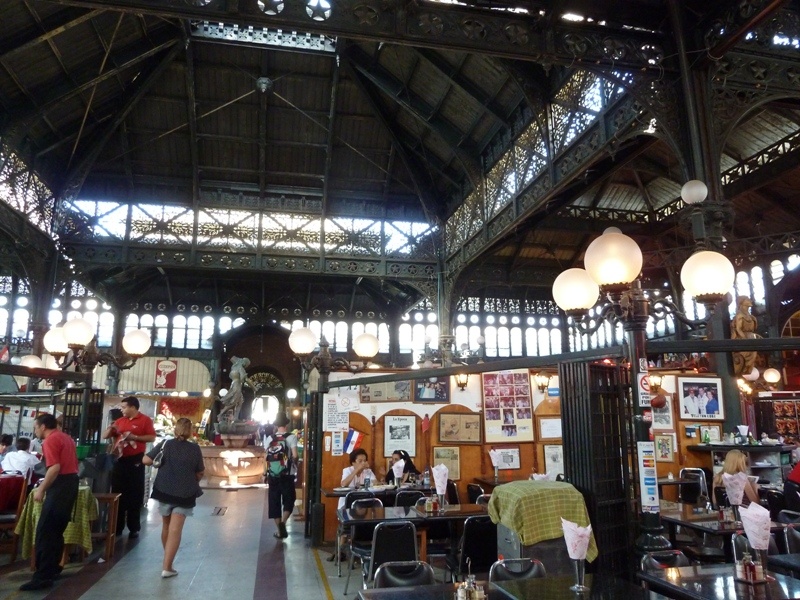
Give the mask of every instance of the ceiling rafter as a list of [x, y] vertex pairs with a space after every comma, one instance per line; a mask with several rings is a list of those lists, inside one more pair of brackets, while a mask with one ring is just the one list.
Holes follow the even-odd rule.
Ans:
[[195, 207], [199, 199], [200, 191], [199, 152], [197, 130], [197, 112], [194, 49], [185, 27], [184, 32], [184, 39], [185, 49], [184, 56], [186, 63], [185, 73], [184, 77], [187, 95], [186, 102], [187, 117], [188, 123], [190, 152], [192, 167], [192, 202]]
[[[340, 57], [338, 57], [333, 66], [331, 77], [330, 108], [329, 107], [327, 134], [323, 175], [322, 214], [323, 219], [326, 217], [328, 208], [332, 159], [333, 158], [336, 121], [337, 97], [339, 85], [340, 69]], [[387, 179], [391, 177], [390, 172], [386, 175]]]
[[30, 36], [21, 36], [4, 45], [0, 50], [0, 62], [3, 62], [44, 42], [50, 41], [57, 36], [105, 12], [102, 8], [88, 11], [82, 9], [66, 9], [37, 22], [40, 27], [40, 33]]

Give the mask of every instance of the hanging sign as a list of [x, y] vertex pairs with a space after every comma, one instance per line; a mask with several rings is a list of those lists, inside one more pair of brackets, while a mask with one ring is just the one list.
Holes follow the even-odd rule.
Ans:
[[175, 389], [177, 381], [177, 370], [178, 366], [176, 362], [172, 360], [164, 359], [165, 360], [160, 360], [156, 363], [155, 380], [154, 389]]

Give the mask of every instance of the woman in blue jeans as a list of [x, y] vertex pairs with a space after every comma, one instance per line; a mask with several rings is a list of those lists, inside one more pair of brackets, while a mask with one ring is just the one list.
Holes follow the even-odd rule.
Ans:
[[151, 465], [158, 454], [163, 450], [160, 467], [152, 488], [151, 498], [159, 501], [159, 511], [162, 516], [162, 531], [161, 536], [164, 553], [161, 577], [168, 578], [176, 576], [178, 572], [173, 568], [173, 562], [181, 542], [182, 530], [187, 516], [191, 516], [198, 496], [202, 493], [199, 487], [199, 482], [205, 472], [201, 450], [197, 444], [189, 441], [192, 435], [192, 422], [187, 418], [180, 418], [174, 428], [175, 438], [160, 443], [144, 456], [142, 464]]

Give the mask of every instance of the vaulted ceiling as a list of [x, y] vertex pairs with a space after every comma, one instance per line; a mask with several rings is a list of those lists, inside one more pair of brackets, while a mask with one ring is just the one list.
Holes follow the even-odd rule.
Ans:
[[[691, 67], [708, 58], [751, 56], [751, 71], [758, 71], [757, 59], [796, 62], [795, 47], [748, 47], [748, 32], [757, 28], [790, 37], [798, 29], [797, 2], [636, 0], [405, 2], [294, 0], [3, 0], [0, 9], [0, 138], [55, 194], [60, 204], [54, 220], [73, 275], [111, 300], [131, 306], [187, 304], [248, 307], [278, 314], [308, 314], [311, 310], [387, 314], [402, 312], [423, 296], [448, 256], [441, 253], [441, 235], [448, 221], [547, 105], [568, 124], [597, 116], [565, 91], [577, 73], [609, 73], [623, 82], [642, 77], [680, 87], [680, 53], [688, 55]], [[593, 235], [616, 223], [654, 254], [693, 245], [689, 220], [675, 206], [687, 167], [666, 136], [626, 135], [606, 122], [605, 149], [544, 194], [535, 207], [498, 231], [466, 265], [458, 293], [513, 294], [547, 299], [554, 274], [577, 263]], [[723, 222], [723, 234], [735, 252], [757, 253], [765, 237], [784, 250], [796, 242], [800, 225], [799, 162], [800, 96], [789, 91], [757, 101], [720, 148], [725, 200], [734, 215]], [[402, 223], [403, 248], [385, 250], [390, 232], [374, 222]], [[677, 5], [686, 24], [688, 48], [681, 48], [673, 32]], [[6, 270], [25, 262], [24, 250], [6, 243]], [[96, 233], [115, 219], [132, 229], [115, 237]], [[313, 233], [294, 222], [311, 216], [326, 224]], [[731, 74], [735, 100], [748, 94]], [[19, 243], [20, 233], [5, 225], [5, 239]], [[140, 206], [167, 206], [157, 218]]]

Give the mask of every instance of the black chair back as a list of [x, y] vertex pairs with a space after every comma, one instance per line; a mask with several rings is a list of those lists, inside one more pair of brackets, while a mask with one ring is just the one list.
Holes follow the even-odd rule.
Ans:
[[470, 516], [464, 522], [463, 535], [461, 541], [461, 554], [459, 562], [459, 573], [467, 573], [467, 559], [470, 559], [470, 569], [473, 574], [489, 572], [490, 568], [497, 560], [497, 525], [493, 523], [488, 515]]
[[680, 502], [692, 504], [696, 504], [698, 499], [702, 493], [703, 487], [703, 482], [698, 474], [694, 472], [689, 472], [680, 474], [680, 477], [691, 480], [691, 483], [683, 483], [679, 484], [678, 498]]
[[394, 507], [413, 507], [422, 498], [424, 498], [424, 494], [420, 491], [406, 490], [401, 490], [396, 493]]
[[643, 556], [641, 562], [641, 571], [647, 571], [688, 566], [691, 564], [687, 556], [680, 550], [667, 550], [648, 553]]
[[729, 507], [730, 504], [725, 487], [721, 486], [714, 487], [714, 498], [715, 504], [717, 508], [724, 507]]
[[496, 561], [491, 567], [489, 573], [489, 581], [493, 582], [515, 580], [540, 578], [546, 576], [546, 570], [543, 564], [539, 560], [527, 558], [522, 558], [518, 559], [505, 559]]
[[709, 493], [707, 484], [706, 473], [704, 469], [695, 467], [685, 467], [679, 470], [679, 478], [686, 479], [690, 479], [699, 484], [700, 486], [699, 494], [708, 497]]
[[768, 490], [766, 496], [768, 506], [770, 513], [770, 517], [773, 521], [777, 520], [778, 516], [786, 507], [784, 493], [778, 490]]
[[374, 582], [374, 588], [385, 588], [415, 586], [430, 585], [435, 584], [435, 576], [432, 568], [428, 563], [421, 561], [399, 561], [395, 562], [386, 562], [379, 566], [375, 573]]
[[786, 509], [800, 512], [800, 485], [790, 480], [786, 480], [784, 484], [784, 498], [785, 496]]
[[387, 562], [408, 561], [418, 561], [416, 529], [412, 521], [397, 520], [380, 522], [375, 528], [372, 543], [372, 551], [368, 567], [365, 564], [365, 581], [370, 582], [374, 579], [375, 573], [378, 567]]
[[800, 531], [798, 531], [793, 527], [790, 526], [785, 528], [784, 532], [786, 537], [787, 552], [792, 554], [796, 553], [800, 553]]
[[372, 492], [364, 490], [358, 490], [356, 491], [348, 492], [345, 498], [345, 503], [344, 508], [349, 509], [356, 500], [368, 498], [375, 498], [375, 494]]
[[[755, 552], [748, 540], [746, 534], [742, 533], [734, 533], [732, 536], [732, 545], [734, 561], [738, 562], [738, 561], [742, 560], [745, 551], [755, 557]], [[779, 554], [778, 546], [774, 534], [770, 534], [770, 538], [767, 553], [769, 555], [775, 555]]]
[[459, 493], [456, 485], [454, 481], [448, 479], [447, 482], [446, 495], [446, 499], [449, 505], [455, 505], [460, 504]]
[[[375, 528], [375, 524], [354, 524], [351, 530], [351, 543], [356, 544], [360, 542], [370, 542]], [[382, 500], [374, 498], [366, 498], [356, 499], [351, 506], [351, 510], [355, 511], [362, 510], [366, 511], [373, 508], [383, 508]]]
[[800, 523], [800, 512], [799, 512], [786, 509], [779, 512], [776, 522], [787, 524], [796, 523]]
[[476, 500], [475, 504], [480, 505], [488, 505], [489, 502], [491, 498], [491, 494], [481, 494]]
[[483, 489], [480, 485], [473, 483], [468, 483], [467, 486], [468, 502], [471, 504], [476, 504], [478, 498], [485, 493]]

